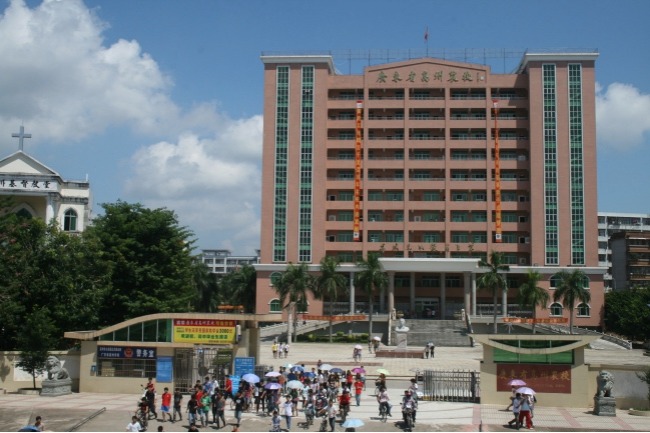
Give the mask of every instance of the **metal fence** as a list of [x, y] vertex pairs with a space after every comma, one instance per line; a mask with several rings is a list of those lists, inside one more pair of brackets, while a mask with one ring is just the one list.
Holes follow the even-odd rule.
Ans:
[[424, 370], [419, 373], [422, 379], [422, 399], [430, 401], [463, 402], [472, 402], [476, 403], [480, 402], [480, 373], [476, 371], [456, 370]]

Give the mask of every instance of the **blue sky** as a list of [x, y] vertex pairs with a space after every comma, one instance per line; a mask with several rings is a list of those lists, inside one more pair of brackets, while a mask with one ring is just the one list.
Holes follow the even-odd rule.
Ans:
[[[599, 211], [650, 213], [650, 81], [647, 77], [650, 70], [650, 2], [625, 0], [465, 1], [412, 0], [330, 1], [120, 0], [4, 0], [0, 5], [0, 153], [7, 156], [19, 146], [11, 136], [23, 124], [33, 138], [26, 141], [25, 150], [69, 180], [89, 177], [94, 197], [93, 214], [102, 213], [99, 204], [121, 200], [174, 210], [182, 223], [196, 233], [199, 248], [228, 248], [236, 254], [252, 254], [259, 245], [263, 77], [260, 56], [263, 51], [285, 52], [425, 50], [424, 31], [428, 27], [430, 53], [466, 49], [508, 50], [597, 49], [597, 90]], [[335, 56], [336, 68], [347, 74], [349, 63]], [[505, 71], [510, 72], [520, 58], [506, 60]], [[504, 72], [503, 61], [493, 64], [494, 72]], [[354, 63], [355, 72], [362, 64]]]

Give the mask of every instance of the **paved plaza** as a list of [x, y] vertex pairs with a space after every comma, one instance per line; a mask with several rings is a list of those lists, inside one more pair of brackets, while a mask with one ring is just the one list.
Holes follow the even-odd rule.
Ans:
[[[59, 397], [46, 397], [12, 394], [0, 395], [0, 431], [16, 431], [33, 420], [36, 415], [41, 415], [47, 428], [56, 431], [67, 431], [86, 418], [95, 416], [74, 430], [90, 432], [124, 431], [134, 410], [139, 394], [78, 393]], [[365, 350], [361, 363], [368, 372], [369, 385], [359, 407], [353, 406], [349, 417], [362, 419], [365, 424], [356, 431], [402, 431], [399, 410], [394, 410], [394, 416], [382, 424], [377, 417], [377, 405], [371, 384], [377, 368], [387, 369], [391, 373], [388, 383], [389, 392], [396, 405], [413, 371], [431, 368], [442, 369], [479, 370], [482, 348], [478, 346], [471, 348], [438, 347], [435, 359], [400, 359], [376, 358]], [[511, 431], [506, 422], [513, 416], [504, 410], [508, 402], [504, 401], [503, 406], [441, 402], [420, 402], [415, 431]], [[616, 417], [599, 417], [592, 414], [590, 408], [559, 408], [546, 401], [542, 395], [535, 411], [535, 431], [650, 431], [650, 418], [629, 415], [627, 411], [619, 410]], [[320, 360], [347, 369], [357, 365], [352, 361], [352, 344], [297, 343], [292, 345], [287, 359], [273, 359], [269, 343], [263, 346], [259, 364], [272, 365], [276, 370], [280, 365], [304, 363], [308, 369]], [[599, 348], [586, 350], [587, 362], [626, 365], [650, 364], [650, 359], [639, 350], [625, 351], [604, 344]], [[271, 418], [254, 412], [244, 414], [240, 431], [269, 431]], [[159, 424], [167, 431], [187, 431], [187, 422], [175, 423], [151, 421], [148, 431], [156, 431]], [[318, 431], [318, 424], [306, 429], [297, 426], [302, 417], [296, 417], [291, 431]], [[226, 422], [233, 423], [233, 413], [227, 410]], [[200, 429], [205, 432], [218, 431], [211, 426]], [[220, 431], [232, 431], [230, 425]], [[342, 426], [337, 426], [337, 431], [343, 431]]]

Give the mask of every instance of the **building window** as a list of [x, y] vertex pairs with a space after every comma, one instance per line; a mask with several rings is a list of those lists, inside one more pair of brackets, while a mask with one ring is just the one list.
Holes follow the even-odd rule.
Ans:
[[585, 303], [582, 303], [577, 306], [577, 316], [580, 317], [589, 317], [590, 315], [590, 309], [589, 305]]
[[550, 315], [553, 316], [562, 316], [563, 312], [563, 308], [561, 304], [556, 302], [556, 303], [551, 304], [550, 309]]
[[77, 213], [76, 211], [72, 209], [68, 209], [64, 214], [64, 225], [63, 230], [66, 231], [77, 231]]
[[272, 313], [280, 313], [282, 309], [281, 306], [280, 300], [278, 299], [274, 299], [269, 302], [269, 311]]
[[97, 375], [101, 377], [135, 377], [139, 378], [156, 377], [156, 359], [122, 359], [98, 358], [98, 370]]

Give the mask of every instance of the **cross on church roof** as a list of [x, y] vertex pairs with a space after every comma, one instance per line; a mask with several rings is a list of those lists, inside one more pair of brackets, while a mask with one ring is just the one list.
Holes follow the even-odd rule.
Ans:
[[20, 126], [20, 132], [18, 133], [14, 133], [12, 134], [12, 138], [19, 138], [19, 150], [23, 151], [24, 138], [32, 138], [32, 134], [25, 134], [24, 131], [24, 126]]

